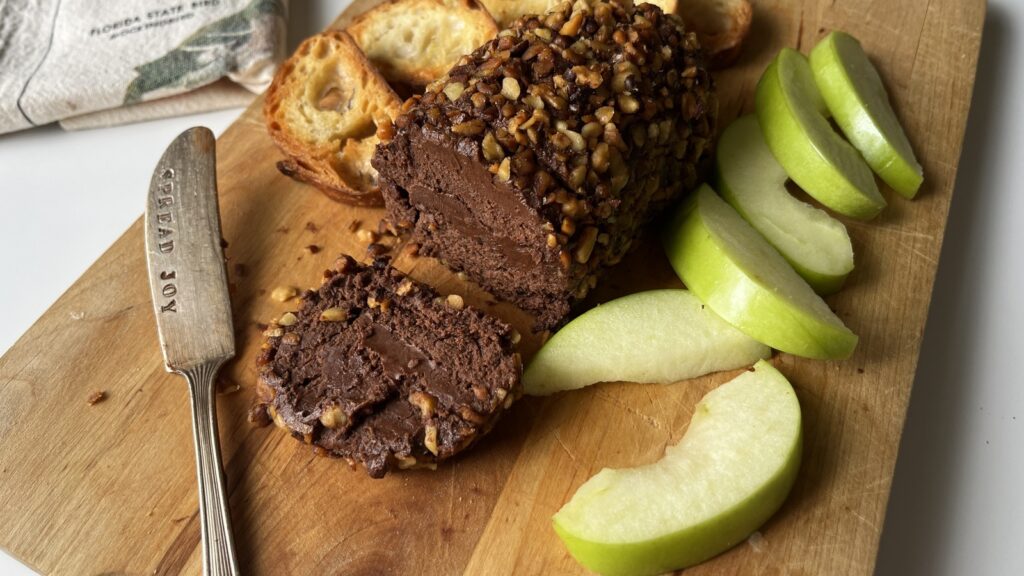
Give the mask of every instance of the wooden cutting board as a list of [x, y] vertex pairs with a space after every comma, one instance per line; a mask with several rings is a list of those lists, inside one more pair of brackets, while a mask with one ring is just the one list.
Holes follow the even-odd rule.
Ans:
[[[273, 165], [279, 157], [265, 133], [257, 101], [218, 141], [218, 173], [240, 355], [223, 373], [218, 408], [237, 544], [245, 574], [581, 574], [552, 530], [549, 519], [583, 481], [602, 468], [654, 462], [683, 432], [698, 398], [734, 374], [720, 374], [671, 386], [608, 384], [547, 399], [524, 399], [475, 450], [437, 470], [397, 473], [376, 481], [338, 461], [314, 456], [310, 449], [273, 428], [254, 428], [245, 421], [255, 382], [254, 360], [260, 345], [259, 324], [289, 308], [268, 298], [276, 285], [313, 286], [337, 253], [365, 254], [350, 224], [373, 228], [382, 212], [342, 206], [280, 175]], [[782, 509], [753, 539], [686, 574], [870, 574], [873, 569], [951, 197], [972, 90], [985, 6], [983, 0], [783, 2], [757, 1], [754, 28], [739, 64], [718, 77], [723, 124], [751, 108], [756, 79], [780, 46], [808, 49], [830, 29], [845, 29], [860, 38], [880, 69], [926, 174], [920, 198], [910, 203], [887, 191], [890, 207], [869, 223], [848, 222], [858, 264], [845, 290], [829, 301], [861, 339], [856, 355], [843, 362], [808, 361], [780, 354], [774, 362], [795, 384], [805, 415], [805, 459], [795, 489]], [[45, 574], [199, 574], [199, 529], [187, 391], [183, 380], [163, 370], [146, 280], [141, 220], [136, 222], [53, 306], [0, 361], [0, 547]], [[597, 299], [651, 287], [679, 285], [656, 245], [648, 240], [602, 284]], [[527, 321], [429, 260], [399, 251], [397, 265], [414, 276], [512, 318], [525, 334]], [[86, 399], [100, 389], [107, 400], [90, 407]], [[340, 21], [376, 2], [357, 2]], [[137, 183], [141, 199], [148, 182]]]

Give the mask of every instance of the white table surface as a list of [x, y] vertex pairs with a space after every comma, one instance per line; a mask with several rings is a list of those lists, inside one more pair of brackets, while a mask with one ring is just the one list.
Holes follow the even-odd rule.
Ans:
[[[1024, 193], [1020, 190], [1024, 169], [1024, 39], [1024, 1], [992, 0], [986, 21], [974, 98], [952, 207], [877, 565], [878, 576], [1024, 575], [1024, 284]], [[1, 354], [33, 323], [142, 212], [151, 170], [165, 147], [182, 129], [203, 124], [220, 134], [240, 112], [235, 110], [70, 134], [51, 126], [0, 136], [0, 252]], [[349, 2], [345, 0], [293, 1], [290, 43], [326, 25]], [[0, 575], [23, 576], [35, 573], [0, 551]]]

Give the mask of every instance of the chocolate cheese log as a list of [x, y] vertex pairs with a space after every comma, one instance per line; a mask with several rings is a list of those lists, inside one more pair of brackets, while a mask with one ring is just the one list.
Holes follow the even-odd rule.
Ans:
[[362, 266], [347, 256], [341, 258], [318, 291], [304, 293], [299, 311], [285, 315], [266, 331], [267, 341], [259, 361], [261, 395], [267, 412], [277, 425], [328, 453], [363, 465], [371, 477], [380, 477], [392, 468], [428, 467], [459, 452], [487, 431], [520, 391], [521, 360], [514, 350], [515, 331], [506, 324], [464, 304], [458, 296], [441, 299], [433, 290], [404, 277], [379, 258], [372, 267]]
[[465, 273], [489, 291], [536, 314], [540, 328], [556, 327], [568, 314], [571, 304], [594, 287], [602, 270], [619, 261], [651, 218], [695, 184], [707, 158], [717, 113], [717, 101], [694, 34], [685, 32], [681, 20], [647, 3], [581, 2], [565, 3], [547, 15], [525, 17], [462, 60], [421, 96], [406, 101], [392, 140], [379, 145], [372, 162], [380, 174], [385, 203], [393, 223], [413, 231], [424, 252]]

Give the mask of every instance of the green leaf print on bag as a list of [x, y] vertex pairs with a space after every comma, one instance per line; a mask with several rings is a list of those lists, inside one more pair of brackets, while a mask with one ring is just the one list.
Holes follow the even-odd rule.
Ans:
[[202, 27], [165, 55], [135, 68], [138, 75], [127, 87], [123, 104], [131, 104], [147, 99], [152, 92], [180, 93], [214, 82], [237, 68], [237, 60], [240, 53], [244, 53], [244, 46], [253, 40], [253, 20], [264, 15], [285, 18], [285, 8], [281, 0], [253, 0], [243, 10]]

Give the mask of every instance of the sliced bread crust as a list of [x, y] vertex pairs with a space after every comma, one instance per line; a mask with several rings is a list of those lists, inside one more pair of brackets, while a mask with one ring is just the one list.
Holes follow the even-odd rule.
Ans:
[[709, 58], [709, 63], [714, 68], [724, 68], [733, 63], [739, 55], [743, 42], [749, 32], [752, 20], [753, 10], [749, 0], [682, 0], [679, 4], [679, 14], [687, 24], [688, 28], [696, 32]]
[[266, 94], [264, 114], [270, 136], [287, 158], [277, 165], [283, 174], [315, 185], [334, 200], [359, 205], [381, 205], [376, 171], [368, 164], [376, 144], [391, 131], [393, 118], [397, 117], [401, 101], [385, 80], [370, 63], [350, 36], [342, 31], [331, 30], [311, 37], [302, 43], [291, 57], [280, 68]]
[[439, 78], [456, 63], [459, 58], [495, 36], [499, 28], [486, 9], [474, 0], [390, 0], [360, 15], [347, 29], [369, 59], [389, 82], [419, 89]]

